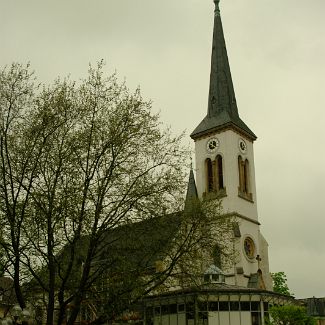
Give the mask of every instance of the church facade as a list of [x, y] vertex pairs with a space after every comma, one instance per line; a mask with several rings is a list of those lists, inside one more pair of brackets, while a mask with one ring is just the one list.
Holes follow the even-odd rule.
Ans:
[[221, 200], [223, 213], [236, 220], [236, 227], [231, 245], [235, 253], [234, 261], [224, 267], [211, 264], [206, 270], [202, 270], [202, 285], [184, 288], [178, 288], [162, 294], [153, 295], [145, 299], [144, 320], [146, 324], [155, 325], [189, 325], [193, 324], [226, 325], [264, 325], [268, 316], [268, 306], [293, 303], [293, 298], [276, 294], [272, 290], [272, 281], [269, 270], [268, 251], [268, 245], [260, 230], [257, 208], [254, 162], [254, 142], [257, 138], [253, 131], [243, 122], [239, 115], [230, 69], [227, 53], [219, 7], [219, 0], [214, 0], [215, 5], [209, 94], [207, 114], [190, 135], [195, 144], [195, 179], [191, 170], [188, 192], [196, 196], [200, 201], [209, 200]]

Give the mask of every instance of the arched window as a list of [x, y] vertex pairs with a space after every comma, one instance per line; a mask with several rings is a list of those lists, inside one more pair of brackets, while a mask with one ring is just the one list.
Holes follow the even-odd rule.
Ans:
[[239, 156], [238, 159], [239, 182], [239, 195], [242, 196], [247, 199], [252, 200], [252, 195], [250, 192], [250, 179], [249, 166], [249, 162], [247, 159], [243, 160], [241, 156]]
[[243, 161], [241, 156], [238, 156], [238, 163], [239, 179], [239, 191], [243, 193], [244, 191], [244, 166]]
[[217, 190], [220, 190], [224, 188], [223, 173], [223, 164], [222, 157], [221, 155], [217, 155], [216, 159], [217, 169]]
[[212, 192], [214, 188], [213, 183], [214, 185], [213, 178], [213, 169], [212, 162], [210, 158], [207, 158], [206, 161], [206, 174], [207, 184], [206, 188], [207, 192]]
[[206, 192], [213, 192], [213, 191], [217, 192], [224, 189], [223, 167], [223, 159], [221, 155], [217, 155], [215, 159], [213, 161], [209, 158], [207, 158], [205, 162], [206, 172]]
[[249, 193], [250, 192], [249, 185], [249, 163], [247, 159], [245, 160], [244, 169], [244, 191], [245, 193]]

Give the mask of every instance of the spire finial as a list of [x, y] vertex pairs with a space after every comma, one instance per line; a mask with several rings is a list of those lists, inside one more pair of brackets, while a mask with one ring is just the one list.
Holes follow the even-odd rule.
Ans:
[[216, 16], [220, 16], [220, 10], [219, 6], [220, 0], [213, 0], [215, 4], [215, 14]]

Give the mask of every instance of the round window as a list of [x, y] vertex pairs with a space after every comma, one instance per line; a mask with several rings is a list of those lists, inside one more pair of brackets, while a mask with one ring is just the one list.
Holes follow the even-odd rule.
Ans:
[[244, 250], [246, 255], [249, 259], [253, 259], [255, 256], [255, 245], [253, 239], [249, 237], [246, 237], [244, 241]]

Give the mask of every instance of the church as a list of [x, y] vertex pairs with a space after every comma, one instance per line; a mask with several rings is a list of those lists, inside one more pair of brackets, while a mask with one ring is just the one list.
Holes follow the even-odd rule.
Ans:
[[257, 138], [253, 131], [246, 125], [239, 115], [228, 59], [219, 6], [219, 0], [214, 0], [215, 5], [209, 93], [207, 114], [190, 135], [195, 144], [195, 176], [191, 170], [187, 194], [187, 199], [195, 197], [201, 201], [208, 200], [221, 200], [224, 214], [237, 219], [232, 243], [236, 256], [234, 262], [224, 268], [213, 264], [202, 271], [202, 285], [178, 289], [144, 298], [145, 311], [144, 316], [144, 324], [181, 325], [201, 324], [216, 325], [264, 325], [267, 318], [269, 306], [292, 303], [293, 298], [276, 294], [272, 290], [272, 281], [269, 270], [268, 251], [268, 244], [261, 232], [257, 209], [254, 164], [254, 142]]

